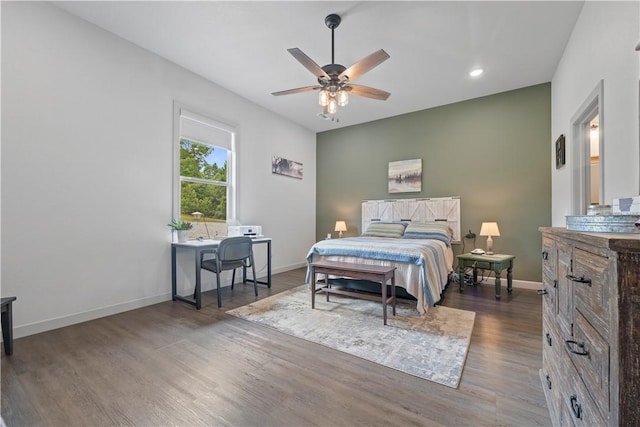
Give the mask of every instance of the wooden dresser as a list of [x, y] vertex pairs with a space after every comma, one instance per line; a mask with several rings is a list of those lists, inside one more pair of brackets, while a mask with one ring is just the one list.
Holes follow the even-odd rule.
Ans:
[[543, 324], [543, 359], [540, 374], [553, 425], [570, 426], [639, 426], [640, 422], [640, 234], [586, 233], [542, 227]]

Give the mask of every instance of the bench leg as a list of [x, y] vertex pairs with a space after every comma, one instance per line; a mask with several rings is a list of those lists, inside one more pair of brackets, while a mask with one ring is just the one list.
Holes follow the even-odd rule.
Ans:
[[311, 276], [310, 288], [311, 290], [311, 301], [312, 309], [316, 308], [315, 307], [315, 303], [316, 283], [316, 274], [314, 269], [312, 267]]
[[384, 278], [381, 284], [382, 297], [383, 315], [383, 324], [387, 326], [387, 282]]
[[13, 351], [13, 341], [12, 318], [12, 304], [8, 303], [3, 309], [1, 313], [1, 323], [3, 340], [4, 350], [6, 355], [11, 355]]
[[396, 314], [396, 298], [395, 279], [395, 274], [391, 279], [391, 285], [392, 283], [391, 290], [392, 292], [393, 316], [397, 315]]

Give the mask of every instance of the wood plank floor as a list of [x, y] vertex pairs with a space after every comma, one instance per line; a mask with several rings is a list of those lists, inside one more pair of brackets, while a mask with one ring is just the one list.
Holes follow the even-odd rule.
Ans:
[[[223, 308], [217, 309], [215, 292], [205, 293], [202, 311], [180, 302], [167, 302], [15, 340], [13, 356], [1, 355], [1, 413], [7, 426], [98, 426], [121, 425], [160, 426], [471, 426], [523, 426], [551, 425], [538, 374], [541, 363], [541, 298], [532, 290], [517, 289], [496, 302], [492, 280], [476, 288], [468, 286], [461, 295], [454, 284], [448, 291], [443, 305], [477, 311], [470, 349], [459, 389], [452, 389], [227, 315], [225, 311], [254, 301], [252, 285], [236, 285], [235, 290], [223, 289]], [[260, 286], [259, 299], [304, 283], [304, 268], [274, 275], [272, 290]]]

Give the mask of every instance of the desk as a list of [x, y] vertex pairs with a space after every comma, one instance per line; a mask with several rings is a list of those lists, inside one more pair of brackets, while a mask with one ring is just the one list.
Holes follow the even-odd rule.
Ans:
[[[201, 254], [203, 250], [209, 250], [217, 248], [221, 240], [193, 240], [185, 242], [173, 242], [171, 252], [172, 282], [172, 301], [178, 300], [184, 302], [194, 305], [200, 310], [202, 301], [201, 296]], [[177, 295], [177, 279], [176, 254], [178, 248], [192, 250], [195, 255], [195, 299]], [[271, 238], [256, 238], [252, 240], [253, 245], [266, 243], [267, 247], [267, 282], [256, 280], [257, 283], [264, 284], [271, 288]], [[243, 283], [246, 283], [246, 268], [243, 268]]]
[[512, 291], [512, 272], [514, 256], [505, 254], [493, 254], [495, 255], [465, 253], [457, 256], [458, 263], [459, 283], [459, 289], [461, 293], [464, 289], [464, 270], [468, 267], [473, 267], [473, 283], [477, 285], [477, 269], [492, 270], [495, 274], [495, 299], [501, 299], [501, 271], [507, 268], [507, 290], [510, 295]]

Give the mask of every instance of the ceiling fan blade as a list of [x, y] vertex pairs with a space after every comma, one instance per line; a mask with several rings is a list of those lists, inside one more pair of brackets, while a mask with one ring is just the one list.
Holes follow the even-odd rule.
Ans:
[[352, 81], [375, 67], [386, 60], [390, 57], [382, 48], [357, 62], [348, 68], [339, 75], [340, 80], [347, 80]]
[[387, 100], [391, 93], [385, 91], [361, 85], [349, 84], [350, 89], [349, 93], [354, 95], [359, 96], [370, 98], [378, 100]]
[[275, 92], [271, 94], [275, 96], [276, 96], [292, 94], [306, 92], [319, 89], [322, 87], [317, 85], [316, 85], [314, 86], [309, 86], [292, 89], [281, 91]]
[[287, 51], [296, 59], [306, 68], [314, 74], [317, 78], [324, 77], [328, 79], [330, 78], [326, 72], [314, 61], [299, 49], [297, 48], [291, 48]]

